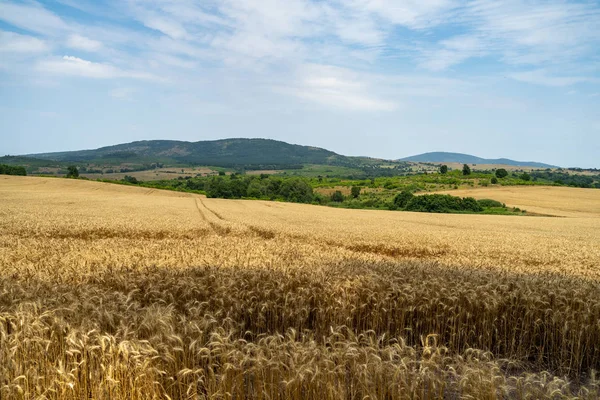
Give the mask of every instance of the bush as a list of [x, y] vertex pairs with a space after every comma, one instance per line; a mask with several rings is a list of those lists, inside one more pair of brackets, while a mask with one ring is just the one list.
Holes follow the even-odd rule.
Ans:
[[126, 182], [133, 184], [137, 184], [139, 183], [137, 179], [135, 177], [127, 175], [124, 175], [126, 176], [122, 179], [125, 183]]
[[477, 201], [480, 206], [484, 208], [503, 207], [504, 207], [503, 203], [500, 202], [495, 200], [489, 199], [482, 199]]
[[462, 198], [454, 196], [448, 195], [434, 194], [430, 195], [414, 196], [408, 203], [405, 208], [407, 211], [430, 212], [437, 212], [442, 213], [456, 211], [480, 212], [484, 210], [475, 199], [471, 197]]
[[66, 177], [69, 178], [78, 178], [79, 176], [79, 172], [76, 166], [68, 166], [67, 170], [67, 174]]
[[351, 196], [354, 198], [358, 198], [360, 194], [361, 190], [362, 189], [358, 186], [353, 186], [351, 189]]
[[331, 201], [336, 202], [342, 202], [344, 201], [344, 197], [340, 190], [338, 190], [331, 194]]
[[446, 174], [448, 171], [448, 166], [446, 165], [442, 165], [440, 168], [440, 173], [442, 174]]
[[491, 182], [492, 184], [496, 184], [498, 183], [498, 179], [496, 177], [492, 177]]
[[527, 173], [524, 173], [519, 176], [520, 179], [525, 181], [529, 181], [531, 180], [531, 176]]
[[501, 169], [497, 169], [495, 173], [496, 177], [500, 179], [505, 177], [508, 176], [508, 171], [506, 169], [500, 168]]
[[466, 164], [464, 164], [463, 167], [462, 172], [464, 176], [470, 175], [471, 174], [471, 170], [469, 166]]
[[414, 196], [412, 192], [405, 190], [398, 194], [394, 197], [393, 204], [396, 209], [401, 208], [399, 209], [404, 209], [407, 205], [413, 198]]

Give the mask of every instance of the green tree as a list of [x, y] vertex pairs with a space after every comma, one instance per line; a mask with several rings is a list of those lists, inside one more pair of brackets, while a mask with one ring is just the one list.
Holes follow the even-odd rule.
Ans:
[[69, 178], [78, 178], [79, 176], [79, 172], [76, 166], [70, 165], [72, 166], [68, 166], [67, 171], [67, 173], [66, 177]]
[[395, 207], [400, 209], [404, 209], [409, 202], [414, 197], [413, 193], [407, 190], [405, 190], [396, 195], [393, 201], [393, 203]]
[[255, 179], [256, 180], [252, 180], [252, 181], [248, 187], [247, 192], [247, 196], [253, 198], [261, 198], [264, 194], [265, 191], [263, 186], [260, 181]]
[[138, 183], [138, 181], [135, 177], [127, 175], [125, 175], [125, 176], [122, 180], [129, 183], [136, 184]]
[[522, 174], [519, 177], [520, 179], [525, 181], [529, 181], [531, 180], [531, 176], [527, 173], [526, 172]]
[[279, 194], [287, 201], [302, 203], [308, 203], [312, 202], [313, 196], [313, 191], [311, 186], [307, 182], [302, 179], [295, 178], [297, 179], [286, 179], [281, 185], [279, 190]]
[[470, 175], [471, 174], [471, 170], [469, 166], [466, 164], [464, 164], [463, 167], [462, 172], [464, 176]]
[[440, 173], [442, 174], [446, 174], [448, 171], [448, 166], [446, 165], [442, 165], [440, 168]]
[[27, 175], [25, 167], [19, 166], [13, 166], [4, 164], [0, 164], [0, 174], [11, 175], [18, 175], [25, 176]]
[[492, 176], [491, 182], [492, 184], [496, 184], [498, 183], [498, 179], [494, 176], [493, 178]]
[[497, 178], [501, 179], [507, 176], [508, 176], [508, 172], [506, 169], [502, 168], [496, 170], [495, 174]]
[[361, 192], [361, 187], [357, 186], [353, 186], [351, 189], [351, 196], [354, 198], [358, 198]]
[[331, 200], [334, 202], [343, 202], [344, 200], [344, 196], [341, 191], [337, 190], [331, 195]]

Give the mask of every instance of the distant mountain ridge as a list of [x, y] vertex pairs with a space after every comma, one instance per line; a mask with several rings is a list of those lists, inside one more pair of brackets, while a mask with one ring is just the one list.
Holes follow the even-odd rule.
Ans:
[[112, 160], [146, 162], [162, 161], [173, 163], [191, 163], [218, 166], [269, 164], [277, 165], [304, 164], [329, 164], [344, 163], [349, 158], [321, 148], [290, 144], [280, 141], [268, 139], [252, 139], [236, 138], [210, 141], [203, 141], [193, 142], [169, 140], [145, 140], [88, 150], [33, 154], [27, 156], [40, 159], [69, 162], [90, 162], [96, 160]]
[[137, 163], [150, 164], [154, 163], [203, 165], [225, 167], [250, 166], [277, 166], [309, 164], [332, 165], [357, 167], [373, 165], [383, 162], [404, 162], [408, 161], [436, 163], [451, 162], [474, 164], [500, 164], [540, 168], [555, 168], [555, 166], [536, 162], [523, 162], [506, 159], [485, 159], [467, 154], [440, 152], [427, 153], [392, 161], [365, 157], [353, 157], [341, 155], [322, 148], [292, 144], [277, 140], [254, 138], [233, 138], [216, 140], [195, 142], [171, 140], [144, 140], [87, 150], [29, 154], [18, 158], [27, 157], [43, 160], [66, 163], [117, 164]]
[[517, 161], [505, 158], [495, 159], [486, 159], [471, 155], [459, 153], [443, 152], [430, 152], [400, 159], [398, 161], [422, 162], [439, 163], [453, 163], [476, 164], [508, 165], [513, 166], [518, 166], [536, 168], [559, 168], [556, 166], [539, 162], [525, 161]]

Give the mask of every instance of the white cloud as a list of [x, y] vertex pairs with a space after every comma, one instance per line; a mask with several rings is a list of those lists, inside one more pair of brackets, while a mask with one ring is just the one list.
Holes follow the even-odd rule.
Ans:
[[31, 36], [23, 35], [11, 32], [0, 31], [0, 52], [21, 53], [39, 53], [48, 51], [50, 48], [45, 41]]
[[36, 68], [39, 72], [62, 75], [67, 75], [100, 79], [125, 78], [156, 80], [159, 79], [151, 74], [142, 72], [126, 71], [120, 69], [109, 64], [97, 63], [72, 56], [65, 56], [59, 59], [54, 58], [41, 61], [37, 64]]
[[398, 108], [397, 103], [380, 98], [372, 93], [369, 83], [356, 72], [342, 68], [324, 65], [305, 65], [298, 73], [297, 81], [293, 85], [286, 87], [278, 87], [277, 90], [301, 98], [307, 99], [322, 105], [333, 108], [361, 111], [392, 111]]
[[78, 34], [71, 34], [68, 38], [66, 43], [68, 47], [81, 50], [92, 52], [100, 50], [103, 46], [101, 42], [87, 38]]
[[2, 2], [0, 15], [0, 19], [12, 25], [29, 31], [41, 33], [49, 35], [54, 35], [63, 31], [67, 30], [67, 25], [61, 18], [36, 3], [22, 4], [18, 4], [7, 2]]
[[585, 82], [594, 83], [600, 83], [600, 79], [582, 76], [563, 76], [553, 75], [542, 69], [538, 70], [534, 70], [514, 73], [509, 74], [509, 77], [518, 81], [534, 84], [555, 87], [563, 87]]
[[423, 56], [420, 65], [427, 69], [434, 71], [440, 71], [454, 65], [459, 64], [468, 59], [473, 57], [477, 57], [485, 55], [487, 51], [485, 45], [479, 37], [474, 35], [462, 35], [446, 39], [439, 42], [441, 49], [430, 51], [423, 51]]
[[166, 35], [171, 37], [174, 39], [180, 39], [186, 37], [187, 33], [184, 27], [176, 21], [156, 15], [151, 14], [145, 16], [141, 18], [142, 23], [147, 27], [161, 32]]
[[402, 1], [390, 0], [355, 0], [349, 2], [355, 9], [362, 10], [366, 10], [373, 13], [378, 17], [391, 23], [408, 27], [415, 29], [421, 29], [439, 24], [445, 19], [444, 13], [456, 7], [457, 2], [452, 0], [406, 0]]

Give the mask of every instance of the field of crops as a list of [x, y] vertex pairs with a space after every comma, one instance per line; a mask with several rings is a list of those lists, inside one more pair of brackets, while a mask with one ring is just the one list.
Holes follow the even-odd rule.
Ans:
[[[600, 381], [594, 372], [600, 368], [600, 219], [594, 190], [568, 189], [550, 205], [540, 196], [540, 208], [562, 210], [564, 217], [540, 217], [438, 214], [337, 209], [317, 206], [273, 202], [211, 199], [196, 195], [77, 180], [0, 176], [0, 399], [163, 399], [483, 399], [600, 398]], [[535, 195], [527, 193], [523, 201], [535, 207]]]

